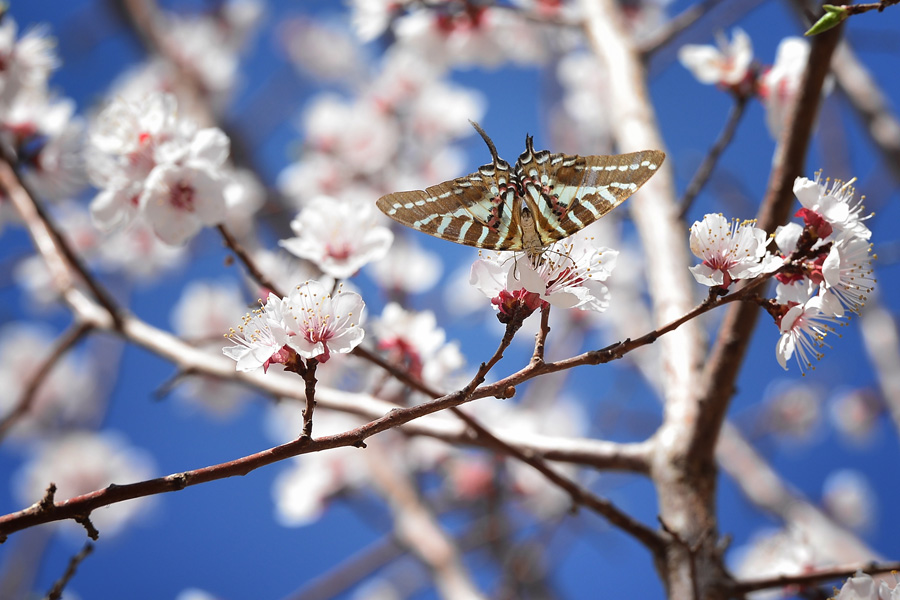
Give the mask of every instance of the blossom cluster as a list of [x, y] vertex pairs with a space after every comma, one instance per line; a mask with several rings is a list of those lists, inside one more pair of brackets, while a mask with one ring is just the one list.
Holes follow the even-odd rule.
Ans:
[[825, 337], [847, 313], [859, 313], [874, 287], [870, 238], [872, 233], [864, 223], [870, 215], [864, 215], [861, 201], [854, 198], [855, 191], [850, 182], [822, 180], [818, 173], [813, 181], [802, 176], [796, 179], [793, 190], [801, 205], [795, 216], [804, 221], [779, 227], [774, 234], [775, 250], [769, 250], [770, 240], [765, 231], [755, 227], [753, 223], [730, 223], [721, 215], [709, 214], [691, 227], [691, 249], [702, 262], [691, 269], [696, 280], [703, 284], [727, 289], [733, 282], [771, 274], [777, 279], [776, 297], [767, 307], [775, 318], [781, 332], [776, 355], [780, 365], [787, 370], [787, 361], [794, 357], [801, 369], [811, 368], [813, 359], [820, 359]]
[[363, 340], [364, 332], [361, 325], [365, 318], [365, 305], [359, 293], [337, 290], [334, 294], [319, 281], [308, 281], [292, 289], [283, 299], [271, 293], [264, 306], [245, 316], [237, 330], [233, 329], [225, 336], [236, 345], [223, 348], [224, 354], [235, 360], [239, 371], [267, 370], [271, 364], [290, 364], [300, 358], [326, 362], [333, 353], [349, 353]]
[[150, 225], [159, 238], [172, 245], [184, 244], [203, 227], [223, 223], [226, 211], [226, 189], [229, 183], [224, 167], [230, 148], [228, 137], [218, 128], [199, 128], [194, 121], [178, 117], [177, 99], [169, 94], [157, 93], [139, 101], [113, 100], [98, 116], [90, 128], [87, 152], [87, 165], [91, 180], [101, 191], [91, 204], [91, 213], [96, 225], [103, 230], [126, 227], [139, 217]]
[[610, 294], [604, 282], [610, 275], [615, 266], [618, 252], [601, 246], [588, 228], [567, 239], [554, 243], [539, 254], [500, 253], [477, 260], [471, 268], [470, 283], [490, 299], [501, 321], [524, 318], [545, 303], [563, 308], [573, 308], [602, 312], [609, 308]]

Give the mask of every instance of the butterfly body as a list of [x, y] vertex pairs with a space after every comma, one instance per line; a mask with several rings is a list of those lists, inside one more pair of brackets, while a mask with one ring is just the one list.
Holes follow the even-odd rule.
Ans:
[[610, 156], [585, 156], [558, 154], [534, 150], [532, 136], [526, 136], [526, 149], [512, 167], [498, 156], [495, 146], [481, 128], [473, 123], [489, 147], [493, 161], [479, 168], [475, 173], [420, 190], [393, 193], [379, 198], [377, 205], [386, 215], [403, 224], [433, 236], [457, 243], [494, 250], [523, 250], [530, 254], [540, 254], [546, 246], [572, 235], [609, 212], [637, 190], [660, 167], [666, 155], [661, 151], [653, 150]]

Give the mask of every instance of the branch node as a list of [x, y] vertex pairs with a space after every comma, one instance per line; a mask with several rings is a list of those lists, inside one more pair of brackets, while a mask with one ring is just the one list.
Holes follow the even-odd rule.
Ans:
[[72, 517], [76, 522], [83, 526], [86, 531], [88, 536], [94, 541], [98, 540], [99, 536], [99, 532], [90, 520], [89, 516], [90, 512], [85, 514]]
[[178, 473], [168, 476], [167, 480], [173, 483], [175, 485], [173, 487], [174, 491], [179, 491], [185, 488], [188, 482], [188, 478], [186, 474], [182, 472], [183, 473]]
[[51, 482], [47, 488], [44, 497], [38, 502], [37, 511], [39, 513], [51, 510], [55, 505], [55, 495], [57, 488], [55, 483]]

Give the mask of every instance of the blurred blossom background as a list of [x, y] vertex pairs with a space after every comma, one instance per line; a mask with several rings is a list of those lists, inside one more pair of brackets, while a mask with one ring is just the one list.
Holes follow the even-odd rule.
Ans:
[[[226, 225], [269, 279], [285, 291], [312, 278], [365, 299], [364, 345], [442, 392], [459, 389], [493, 352], [504, 332], [490, 301], [468, 278], [479, 252], [396, 226], [374, 208], [382, 194], [425, 187], [472, 172], [491, 158], [469, 121], [477, 121], [511, 163], [533, 134], [536, 148], [583, 155], [616, 153], [611, 130], [610, 78], [583, 39], [577, 3], [537, 0], [503, 2], [267, 1], [12, 0], [0, 28], [0, 55], [14, 57], [0, 92], [3, 142], [16, 147], [28, 183], [92, 272], [130, 314], [219, 356], [227, 332], [269, 295], [226, 252], [215, 226]], [[401, 519], [389, 474], [401, 473], [457, 543], [477, 586], [497, 598], [661, 598], [665, 594], [646, 550], [591, 511], [571, 512], [568, 497], [531, 468], [486, 451], [392, 430], [369, 439], [369, 449], [343, 448], [285, 460], [249, 474], [103, 508], [91, 515], [102, 537], [66, 589], [65, 598], [201, 599], [276, 598], [438, 598], [428, 572], [393, 536], [394, 524]], [[73, 344], [42, 381], [27, 415], [2, 434], [0, 512], [9, 513], [36, 503], [53, 480], [60, 500], [102, 488], [226, 462], [295, 439], [302, 429], [302, 403], [265, 397], [249, 388], [179, 371], [163, 358], [103, 332], [81, 336], [8, 198], [0, 200], [0, 414], [9, 414], [52, 352], [74, 334]], [[869, 210], [878, 287], [863, 312], [833, 335], [814, 369], [781, 368], [774, 357], [779, 331], [763, 313], [737, 386], [729, 424], [788, 485], [881, 558], [900, 557], [900, 535], [891, 510], [900, 488], [897, 472], [900, 356], [897, 343], [898, 167], [877, 150], [845, 89], [829, 82], [804, 175], [852, 179]], [[697, 8], [688, 1], [625, 2], [629, 28], [646, 54], [650, 92], [680, 194], [726, 123], [737, 92], [747, 94], [745, 114], [705, 189], [687, 214], [685, 231], [708, 212], [750, 220], [766, 189], [777, 137], [805, 60], [804, 21], [792, 2], [722, 0], [669, 40], [671, 18]], [[662, 422], [656, 344], [609, 364], [537, 378], [508, 400], [479, 399], [466, 407], [485, 426], [522, 436], [641, 441]], [[547, 353], [556, 360], [653, 330], [644, 279], [647, 262], [625, 204], [589, 229], [602, 247], [616, 250], [606, 312], [553, 309]], [[731, 538], [725, 561], [737, 574], [757, 577], [843, 562], [839, 549], [823, 547], [757, 506], [754, 493], [733, 477], [750, 465], [727, 463], [718, 490], [719, 530]], [[83, 527], [68, 522], [18, 532], [0, 546], [0, 598], [47, 592], [86, 539]], [[896, 111], [900, 12], [889, 9], [850, 19], [846, 40]], [[658, 506], [645, 477], [559, 463], [558, 468], [655, 529]], [[335, 355], [316, 372], [320, 385], [410, 404], [425, 398], [357, 357]], [[492, 377], [496, 380], [529, 362], [539, 317], [531, 316]], [[355, 413], [319, 409], [315, 436], [347, 431], [369, 420]], [[736, 53], [727, 70], [708, 75], [708, 55], [685, 55], [684, 46], [717, 44]], [[199, 208], [193, 221], [178, 220], [164, 200], [187, 184]], [[128, 141], [134, 126], [151, 132], [153, 151]], [[723, 314], [716, 310], [700, 319], [712, 336]], [[764, 494], [769, 481], [760, 477], [750, 487]]]

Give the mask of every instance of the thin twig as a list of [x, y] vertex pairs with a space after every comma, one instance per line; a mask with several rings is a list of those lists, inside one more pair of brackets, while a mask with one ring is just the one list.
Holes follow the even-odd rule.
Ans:
[[900, 561], [888, 562], [880, 562], [872, 561], [853, 565], [841, 565], [833, 567], [817, 569], [811, 572], [806, 572], [801, 574], [753, 579], [747, 579], [735, 582], [732, 588], [732, 593], [736, 596], [742, 596], [753, 591], [790, 586], [801, 586], [818, 585], [831, 580], [847, 578], [852, 576], [859, 571], [871, 575], [900, 570]]
[[48, 354], [30, 376], [20, 398], [12, 410], [0, 420], [0, 441], [2, 441], [18, 421], [27, 414], [33, 404], [42, 383], [49, 380], [50, 374], [55, 365], [59, 362], [69, 349], [73, 347], [88, 333], [93, 329], [92, 325], [82, 322], [78, 322], [71, 326], [58, 338]]
[[549, 321], [550, 306], [548, 302], [541, 305], [541, 320], [539, 329], [535, 337], [535, 346], [531, 361], [534, 362], [544, 362], [546, 339], [550, 332]]
[[258, 267], [255, 262], [236, 239], [223, 224], [216, 227], [222, 236], [226, 246], [234, 252], [246, 268], [253, 279], [260, 285], [276, 295], [280, 297], [284, 297], [283, 293]]
[[64, 574], [55, 582], [45, 598], [45, 600], [58, 600], [62, 598], [62, 594], [66, 586], [75, 574], [80, 563], [84, 561], [93, 551], [94, 546], [91, 542], [87, 542], [81, 550], [71, 558]]
[[302, 374], [305, 384], [306, 405], [303, 414], [303, 423], [302, 436], [308, 437], [312, 437], [314, 411], [316, 406], [315, 395], [316, 385], [317, 381], [315, 375], [318, 362], [314, 357], [306, 361], [306, 367]]
[[679, 14], [670, 19], [662, 26], [652, 33], [650, 37], [643, 42], [639, 50], [645, 62], [649, 60], [658, 52], [667, 46], [680, 34], [706, 15], [714, 8], [722, 2], [722, 0], [705, 0], [688, 7]]
[[735, 103], [732, 107], [727, 121], [716, 141], [709, 151], [687, 187], [682, 198], [678, 203], [681, 208], [679, 216], [681, 220], [685, 218], [694, 200], [708, 182], [713, 171], [721, 156], [732, 140], [737, 127], [745, 111], [748, 101], [748, 97], [743, 95], [735, 95]]
[[461, 419], [481, 437], [486, 440], [498, 450], [530, 465], [569, 495], [574, 505], [582, 505], [600, 514], [613, 524], [632, 536], [644, 545], [655, 555], [663, 550], [664, 543], [662, 538], [652, 529], [634, 519], [607, 500], [599, 497], [549, 467], [541, 458], [513, 447], [498, 439], [488, 430], [459, 408], [454, 407], [450, 410]]

